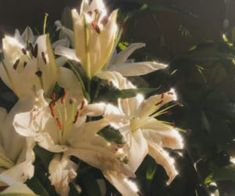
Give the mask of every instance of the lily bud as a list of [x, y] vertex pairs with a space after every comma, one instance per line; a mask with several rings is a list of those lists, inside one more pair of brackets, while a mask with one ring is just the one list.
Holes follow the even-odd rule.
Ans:
[[110, 16], [107, 16], [105, 8], [102, 2], [93, 0], [90, 5], [85, 0], [82, 3], [79, 15], [75, 9], [72, 10], [72, 14], [74, 30], [75, 52], [78, 58], [88, 77], [91, 78], [97, 74], [109, 61], [114, 49], [118, 31], [118, 27], [116, 22], [117, 14], [117, 10], [113, 11]]

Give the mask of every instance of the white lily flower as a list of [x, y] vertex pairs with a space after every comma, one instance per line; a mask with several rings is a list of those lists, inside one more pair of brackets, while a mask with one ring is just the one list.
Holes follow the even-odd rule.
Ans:
[[5, 36], [2, 41], [3, 53], [4, 58], [0, 65], [0, 76], [6, 85], [14, 91], [17, 96], [21, 99], [29, 97], [34, 96], [36, 90], [40, 89], [44, 89], [45, 93], [50, 93], [54, 86], [57, 80], [58, 76], [58, 70], [53, 53], [49, 39], [49, 35], [43, 35], [38, 37], [35, 44], [29, 43], [28, 45], [22, 41], [23, 39], [20, 41], [13, 37]]
[[[88, 0], [83, 0], [81, 4], [80, 12], [79, 13], [73, 8], [72, 13], [74, 32], [74, 43], [71, 44], [75, 46], [75, 52], [71, 49], [60, 47], [56, 48], [56, 53], [67, 57], [73, 60], [79, 61], [84, 69], [88, 77], [91, 78], [97, 74], [108, 62], [111, 57], [113, 51], [115, 46], [115, 42], [117, 37], [118, 31], [118, 27], [116, 22], [117, 14], [117, 10], [113, 11], [108, 17], [107, 12], [104, 4], [102, 0], [94, 0], [89, 4]], [[66, 30], [69, 37], [71, 37], [71, 31]], [[64, 28], [61, 30], [65, 31]], [[58, 21], [57, 24], [58, 27]]]
[[[42, 90], [40, 91], [37, 100], [37, 102], [31, 111], [17, 114], [16, 115], [13, 123], [16, 130], [20, 135], [34, 139], [40, 146], [52, 152], [56, 153], [61, 152], [66, 157], [75, 156], [94, 167], [101, 169], [108, 180], [112, 183], [114, 178], [125, 187], [126, 192], [136, 193], [128, 184], [125, 179], [135, 176], [134, 175], [125, 163], [126, 157], [124, 153], [118, 151], [119, 147], [106, 141], [105, 139], [97, 134], [101, 129], [109, 125], [109, 122], [104, 119], [94, 121], [86, 122], [86, 111], [87, 104], [84, 99], [80, 104], [74, 99], [70, 97], [63, 97], [58, 100], [53, 100], [49, 103], [44, 99]], [[50, 164], [50, 176], [51, 182], [55, 185], [56, 189], [59, 193], [63, 192], [64, 193], [68, 192], [68, 183], [75, 177], [74, 168], [69, 162], [67, 158], [61, 160], [64, 164], [60, 165], [58, 160], [62, 157], [55, 157]], [[116, 188], [121, 191], [124, 191], [124, 188], [119, 188], [120, 186]]]
[[14, 116], [15, 112], [17, 112], [17, 107], [15, 107], [8, 113], [2, 108], [0, 108], [0, 121], [2, 122], [0, 130], [0, 180], [1, 186], [5, 187], [12, 186], [19, 183], [24, 183], [28, 179], [32, 177], [34, 173], [34, 168], [33, 164], [34, 160], [33, 146], [34, 148], [33, 142], [22, 137], [17, 134], [11, 124], [12, 120]]
[[[102, 114], [113, 126], [118, 127], [125, 138], [128, 144], [125, 150], [129, 152], [128, 156], [129, 160], [128, 164], [135, 172], [139, 166], [147, 154], [148, 154], [154, 158], [156, 162], [164, 167], [169, 177], [168, 183], [172, 182], [172, 181], [177, 174], [177, 171], [174, 165], [174, 161], [163, 148], [179, 149], [183, 149], [183, 140], [176, 128], [165, 122], [155, 119], [167, 110], [157, 111], [165, 104], [176, 99], [176, 95], [171, 91], [163, 94], [152, 96], [146, 99], [140, 94], [132, 98], [118, 99], [118, 108], [109, 104], [108, 108], [105, 103], [95, 104], [88, 107], [87, 110], [91, 107], [95, 107], [99, 108], [99, 114]], [[101, 78], [109, 80], [116, 87], [120, 89], [127, 89], [136, 88], [133, 84], [117, 72], [107, 72], [109, 71], [98, 74]]]

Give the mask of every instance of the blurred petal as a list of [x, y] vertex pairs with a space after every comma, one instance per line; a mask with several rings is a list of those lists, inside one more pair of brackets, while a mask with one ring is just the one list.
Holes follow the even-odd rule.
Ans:
[[[73, 44], [74, 42], [74, 32], [70, 29], [69, 29], [62, 25], [60, 21], [56, 20], [58, 21], [55, 21], [55, 24], [57, 28], [56, 30], [58, 30], [56, 31], [60, 30], [60, 39], [61, 37], [64, 38], [66, 40], [67, 40], [69, 39], [70, 43]], [[66, 46], [67, 46], [68, 48], [69, 44], [67, 41], [66, 42], [66, 44], [61, 44], [59, 45]]]

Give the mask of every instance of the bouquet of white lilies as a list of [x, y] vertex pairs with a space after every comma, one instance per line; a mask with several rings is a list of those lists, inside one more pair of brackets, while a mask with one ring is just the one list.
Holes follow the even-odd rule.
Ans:
[[[148, 154], [166, 170], [169, 179], [167, 183], [171, 183], [177, 174], [173, 159], [164, 148], [177, 149], [183, 149], [183, 141], [177, 129], [172, 125], [156, 118], [165, 113], [176, 103], [176, 96], [173, 90], [159, 94], [152, 94], [157, 89], [138, 88], [126, 77], [133, 76], [140, 76], [157, 70], [166, 68], [165, 64], [154, 62], [134, 62], [127, 59], [136, 49], [144, 47], [144, 43], [137, 43], [131, 44], [118, 53], [115, 51], [120, 32], [117, 22], [117, 9], [108, 15], [102, 0], [94, 0], [90, 2], [83, 0], [80, 7], [80, 11], [73, 9], [71, 13], [73, 24], [73, 30], [65, 27], [57, 20], [56, 25], [60, 35], [58, 40], [52, 44], [48, 34], [34, 35], [29, 27], [22, 34], [17, 30], [14, 36], [5, 36], [2, 41], [2, 59], [0, 65], [0, 76], [3, 82], [14, 92], [19, 99], [9, 111], [0, 107], [1, 126], [0, 131], [0, 169], [1, 195], [28, 195], [43, 194], [35, 190], [36, 182], [32, 180], [37, 172], [41, 172], [54, 188], [55, 194], [64, 196], [73, 195], [70, 190], [75, 188], [78, 193], [83, 191], [78, 182], [81, 161], [101, 171], [105, 179], [113, 185], [122, 195], [129, 196], [139, 195], [141, 192], [135, 182], [135, 172]], [[105, 183], [99, 183], [102, 194], [105, 195]], [[36, 170], [39, 163], [45, 167], [43, 171]], [[151, 92], [151, 96], [145, 96], [145, 92]], [[47, 153], [51, 156], [44, 156], [43, 153]]]

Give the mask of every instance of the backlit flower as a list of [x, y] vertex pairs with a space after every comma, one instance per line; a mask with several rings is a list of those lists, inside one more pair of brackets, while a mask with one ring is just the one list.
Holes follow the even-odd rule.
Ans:
[[[120, 131], [126, 139], [128, 145], [123, 150], [128, 152], [129, 159], [128, 164], [135, 172], [139, 166], [147, 154], [148, 154], [154, 158], [156, 162], [164, 167], [169, 177], [168, 184], [172, 181], [177, 174], [177, 171], [174, 165], [174, 161], [164, 149], [164, 148], [179, 149], [183, 148], [183, 142], [182, 138], [176, 129], [168, 123], [155, 119], [157, 117], [166, 112], [166, 109], [158, 110], [167, 103], [176, 99], [175, 93], [170, 91], [159, 95], [152, 96], [146, 99], [141, 95], [139, 94], [135, 97], [123, 99], [118, 99], [118, 108], [110, 104], [108, 106], [104, 103], [94, 104], [96, 108], [100, 108], [100, 115], [102, 114], [106, 119], [110, 121], [111, 125], [120, 130]], [[131, 89], [136, 88], [133, 84], [117, 72], [103, 72], [99, 75], [104, 79], [109, 80], [116, 87], [120, 89]], [[91, 105], [90, 108], [95, 107]]]

